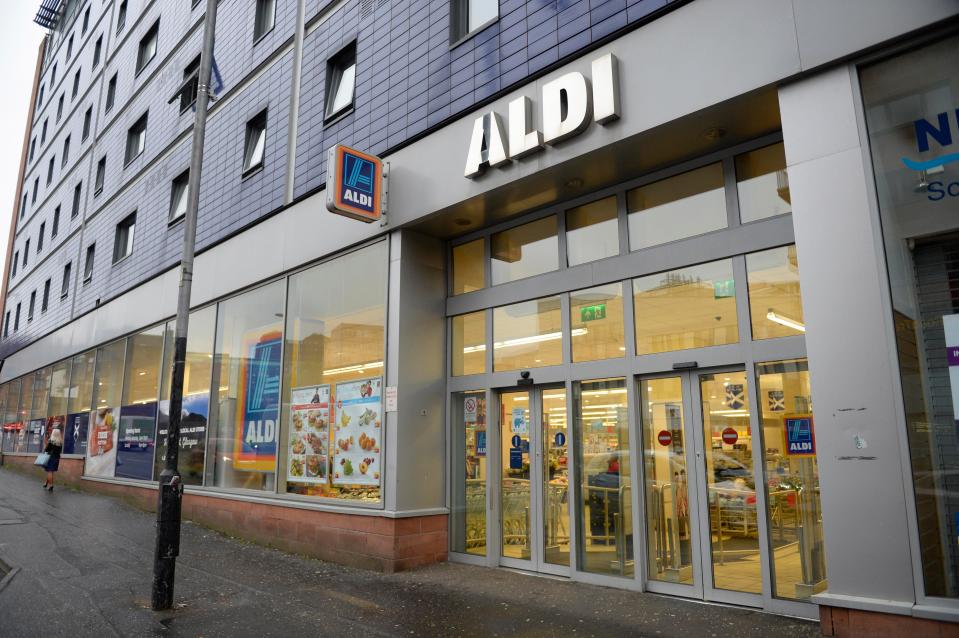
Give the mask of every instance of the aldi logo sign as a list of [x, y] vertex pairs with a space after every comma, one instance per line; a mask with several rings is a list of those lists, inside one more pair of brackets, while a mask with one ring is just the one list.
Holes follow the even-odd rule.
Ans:
[[342, 145], [337, 145], [330, 149], [328, 157], [327, 186], [327, 208], [332, 212], [369, 223], [382, 219], [385, 207], [385, 187], [383, 163], [379, 158]]
[[815, 441], [813, 421], [812, 415], [803, 415], [783, 419], [786, 432], [786, 438], [787, 448], [786, 452], [788, 456], [815, 456]]

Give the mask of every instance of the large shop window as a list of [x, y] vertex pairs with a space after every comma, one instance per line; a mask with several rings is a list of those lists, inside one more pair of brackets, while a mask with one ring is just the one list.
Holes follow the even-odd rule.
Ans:
[[486, 311], [481, 311], [452, 317], [452, 331], [451, 376], [457, 376], [485, 373], [486, 351]]
[[567, 265], [573, 266], [620, 254], [617, 196], [611, 196], [606, 198], [571, 209], [566, 214]]
[[576, 362], [623, 357], [625, 355], [624, 334], [623, 284], [617, 283], [576, 291], [570, 293], [570, 318], [572, 349], [572, 360]]
[[118, 447], [115, 473], [116, 477], [151, 481], [155, 446], [155, 431], [160, 370], [164, 343], [164, 327], [160, 325], [127, 338], [126, 361], [121, 406], [118, 419]]
[[792, 245], [746, 255], [746, 262], [752, 333], [754, 340], [805, 334], [805, 328], [801, 298], [798, 262], [795, 245]]
[[561, 364], [563, 360], [562, 347], [562, 330], [561, 301], [559, 296], [552, 296], [501, 307], [494, 309], [493, 323], [494, 341], [494, 371], [505, 371]]
[[632, 190], [627, 193], [629, 246], [633, 251], [721, 229], [727, 226], [723, 168], [721, 163], [716, 163]]
[[[177, 466], [185, 485], [202, 485], [205, 454], [206, 433], [210, 412], [210, 384], [212, 371], [216, 306], [209, 307], [190, 313], [184, 374], [178, 461]], [[161, 378], [161, 391], [158, 409], [157, 446], [154, 473], [157, 478], [165, 467], [167, 450], [166, 441], [169, 423], [170, 387], [174, 349], [175, 322], [170, 321], [166, 326], [166, 347]]]
[[452, 294], [457, 295], [485, 288], [485, 257], [484, 250], [485, 240], [482, 238], [452, 247], [452, 273], [453, 287]]
[[556, 216], [550, 216], [502, 231], [491, 236], [491, 268], [493, 285], [504, 283], [556, 270], [558, 269], [558, 228]]
[[64, 453], [69, 453], [85, 455], [88, 447], [88, 429], [91, 412], [95, 373], [96, 349], [74, 356], [72, 360], [69, 394], [66, 411], [66, 424]]
[[213, 386], [216, 390], [216, 414], [209, 440], [211, 461], [207, 463], [208, 473], [206, 485], [218, 487], [274, 491], [280, 407], [280, 373], [283, 331], [284, 282], [277, 281], [220, 303], [218, 311]]
[[71, 369], [70, 359], [54, 364], [51, 369], [51, 378], [47, 416], [47, 425], [46, 430], [48, 438], [53, 429], [59, 429], [65, 438], [69, 434], [65, 428]]
[[85, 463], [85, 474], [94, 477], [114, 477], [117, 457], [118, 421], [121, 404], [122, 387], [126, 346], [126, 340], [122, 339], [97, 349], [93, 407], [88, 426], [88, 441]]
[[784, 150], [784, 146], [782, 142], [737, 156], [735, 160], [740, 216], [742, 224], [791, 212], [791, 202]]
[[624, 378], [577, 382], [573, 384], [574, 406], [573, 411], [578, 473], [575, 488], [578, 503], [582, 504], [577, 522], [577, 561], [580, 571], [630, 577], [633, 573], [632, 492], [633, 488], [630, 470], [629, 422], [627, 414], [627, 393]]
[[18, 451], [22, 441], [23, 427], [19, 412], [19, 400], [22, 382], [19, 378], [6, 384], [6, 400], [3, 419], [3, 453], [10, 453]]
[[633, 279], [633, 287], [637, 354], [646, 354], [734, 343], [739, 340], [736, 306], [736, 297], [732, 261], [728, 259]]
[[281, 480], [287, 493], [375, 502], [380, 500], [383, 471], [384, 414], [383, 407], [388, 244], [384, 241], [291, 276], [289, 286], [282, 420], [286, 436], [281, 447]]
[[956, 111], [959, 106], [959, 37], [954, 36], [861, 69], [860, 76], [887, 263], [913, 477], [924, 590], [927, 596], [959, 598], [959, 463], [959, 355], [959, 268], [959, 217], [955, 216], [959, 193], [959, 165], [955, 151], [959, 133]]

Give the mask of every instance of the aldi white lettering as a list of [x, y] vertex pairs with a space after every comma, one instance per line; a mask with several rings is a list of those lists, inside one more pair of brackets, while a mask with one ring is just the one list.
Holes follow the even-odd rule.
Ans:
[[532, 105], [529, 97], [524, 96], [509, 102], [508, 126], [504, 128], [500, 115], [493, 110], [477, 118], [474, 122], [464, 174], [468, 178], [478, 177], [487, 166], [502, 166], [543, 149], [545, 144], [553, 145], [583, 132], [592, 120], [603, 125], [620, 118], [620, 107], [618, 83], [618, 60], [611, 54], [607, 54], [593, 61], [591, 67], [592, 83], [580, 72], [567, 73], [543, 85], [541, 94], [542, 132], [532, 125]]
[[258, 420], [249, 422], [247, 428], [247, 434], [244, 442], [251, 444], [260, 443], [270, 443], [274, 441], [276, 430], [276, 425], [274, 420]]

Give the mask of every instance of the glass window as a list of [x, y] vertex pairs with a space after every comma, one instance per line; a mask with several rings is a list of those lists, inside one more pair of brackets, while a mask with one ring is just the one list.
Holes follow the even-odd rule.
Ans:
[[70, 378], [71, 360], [65, 360], [53, 365], [51, 372], [51, 379], [48, 410], [49, 416], [63, 416], [67, 414], [68, 393], [70, 386]]
[[455, 376], [484, 373], [486, 357], [486, 311], [481, 311], [452, 317], [452, 341], [451, 374]]
[[93, 393], [96, 355], [96, 351], [92, 350], [73, 357], [67, 412], [69, 414], [87, 412], [92, 409], [91, 404]]
[[337, 115], [353, 104], [354, 97], [356, 62], [356, 43], [352, 42], [327, 62], [327, 73], [326, 94], [327, 98], [326, 117], [330, 118]]
[[633, 284], [637, 354], [646, 354], [733, 343], [739, 340], [737, 320], [734, 278], [731, 260], [727, 259], [634, 279]]
[[955, 349], [959, 346], [959, 298], [952, 291], [959, 289], [959, 272], [955, 267], [958, 252], [956, 202], [957, 164], [950, 162], [956, 149], [956, 88], [959, 84], [959, 38], [955, 35], [860, 69], [860, 78], [888, 272], [914, 490], [919, 546], [915, 559], [921, 564], [924, 593], [928, 596], [959, 598], [959, 545], [956, 541], [959, 494], [955, 482], [959, 472], [956, 431]]
[[[202, 485], [210, 399], [210, 383], [213, 363], [214, 334], [216, 315], [216, 306], [209, 307], [190, 313], [184, 374], [178, 461], [177, 467], [185, 484]], [[164, 468], [166, 459], [166, 438], [168, 432], [172, 366], [174, 351], [175, 322], [170, 321], [166, 326], [166, 347], [164, 355], [157, 429], [157, 447], [154, 473], [158, 477]]]
[[633, 575], [632, 503], [626, 388], [624, 379], [610, 379], [573, 383], [574, 406], [573, 410], [578, 472], [578, 479], [575, 483], [577, 502], [583, 504], [577, 523], [577, 552], [579, 569], [586, 572], [624, 576]]
[[757, 365], [764, 445], [768, 516], [773, 567], [773, 596], [804, 600], [826, 588], [826, 559], [823, 538], [818, 469], [815, 453], [815, 431], [807, 360], [794, 360]]
[[21, 443], [21, 434], [23, 431], [23, 426], [19, 408], [19, 400], [22, 382], [20, 378], [7, 383], [7, 401], [5, 405], [3, 431], [4, 429], [4, 436], [2, 444], [2, 448], [5, 453], [19, 451]]
[[164, 326], [160, 325], [127, 338], [125, 374], [119, 418], [116, 476], [141, 480], [152, 480], [154, 454], [159, 377], [164, 345]]
[[475, 291], [485, 287], [485, 271], [484, 238], [472, 241], [452, 247], [452, 268], [453, 290], [454, 295]]
[[34, 391], [35, 373], [31, 373], [21, 377], [21, 397], [19, 413], [19, 421], [28, 421], [33, 418], [32, 414], [32, 410]]
[[159, 22], [155, 22], [140, 41], [138, 51], [136, 65], [136, 72], [139, 73], [153, 58], [156, 54], [157, 50]]
[[188, 199], [189, 168], [173, 180], [171, 188], [171, 199], [169, 217], [171, 221], [176, 220], [185, 215], [187, 209]]
[[451, 522], [451, 551], [486, 556], [486, 540], [487, 480], [489, 469], [487, 450], [487, 420], [486, 399], [484, 391], [454, 393], [451, 398], [451, 420], [453, 424], [453, 468]]
[[205, 484], [219, 487], [274, 491], [279, 417], [280, 372], [283, 329], [284, 281], [277, 281], [220, 303], [218, 307], [213, 385], [217, 390], [214, 430], [209, 437], [213, 462], [206, 467], [210, 473]]
[[254, 27], [254, 41], [259, 39], [273, 28], [275, 20], [275, 0], [257, 0], [256, 3]]
[[114, 477], [117, 458], [118, 421], [121, 404], [123, 375], [126, 349], [126, 340], [122, 339], [97, 349], [96, 370], [94, 389], [94, 408], [90, 416], [88, 440], [84, 473], [89, 476]]
[[572, 358], [574, 362], [622, 357], [625, 355], [624, 330], [623, 284], [617, 283], [576, 291], [570, 293], [570, 318], [572, 349]]
[[746, 255], [747, 278], [753, 339], [763, 339], [804, 334], [805, 329], [801, 297], [797, 255], [795, 245], [792, 245]]
[[243, 167], [243, 172], [245, 173], [261, 167], [264, 161], [265, 141], [267, 126], [267, 112], [265, 109], [248, 122], [246, 126], [245, 145]]
[[145, 138], [148, 122], [148, 114], [145, 113], [129, 128], [127, 138], [124, 163], [127, 164], [140, 155], [143, 151], [145, 147]]
[[491, 235], [492, 285], [504, 283], [556, 270], [558, 266], [558, 253], [557, 220], [553, 215]]
[[713, 231], [727, 227], [723, 170], [721, 163], [716, 163], [635, 189], [627, 193], [629, 245], [631, 250], [637, 250]]
[[552, 296], [501, 307], [494, 309], [493, 323], [494, 337], [494, 371], [511, 370], [561, 364], [563, 360], [562, 351], [562, 325], [560, 296]]
[[380, 242], [289, 277], [286, 355], [284, 374], [283, 432], [289, 433], [281, 449], [281, 472], [287, 493], [366, 501], [379, 501], [382, 472], [381, 445], [384, 437], [382, 400], [385, 346], [386, 296], [388, 281], [388, 243]]
[[115, 229], [115, 234], [113, 264], [128, 256], [132, 253], [136, 222], [136, 213], [135, 211], [129, 215], [118, 223]]
[[567, 263], [572, 266], [612, 256], [619, 255], [618, 209], [616, 196], [612, 196], [571, 209], [566, 214]]
[[33, 387], [34, 395], [31, 416], [32, 419], [46, 419], [48, 406], [52, 368], [48, 367], [35, 372], [34, 389]]
[[791, 212], [791, 203], [783, 142], [737, 156], [735, 160], [740, 216], [742, 224]]

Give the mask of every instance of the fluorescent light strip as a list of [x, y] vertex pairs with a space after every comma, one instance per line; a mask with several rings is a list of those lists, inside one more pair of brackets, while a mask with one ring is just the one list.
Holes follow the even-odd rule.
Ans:
[[805, 332], [806, 329], [804, 324], [798, 321], [776, 313], [772, 309], [767, 312], [766, 318], [771, 321], [798, 331]]
[[[562, 332], [553, 332], [502, 341], [494, 342], [494, 350], [538, 343], [548, 341], [557, 340], [562, 338]], [[464, 354], [486, 351], [486, 344], [479, 344], [481, 345], [467, 346], [462, 349]], [[571, 329], [571, 336], [575, 337], [587, 335], [588, 331], [584, 328]]]
[[365, 364], [349, 366], [328, 370], [323, 372], [323, 376], [336, 375], [354, 372], [359, 372], [377, 368], [383, 368], [383, 361], [379, 361]]

